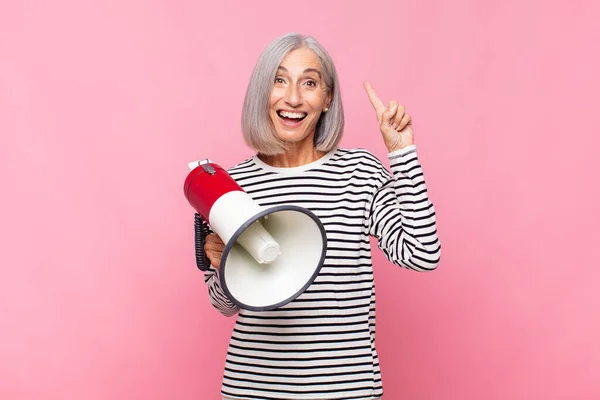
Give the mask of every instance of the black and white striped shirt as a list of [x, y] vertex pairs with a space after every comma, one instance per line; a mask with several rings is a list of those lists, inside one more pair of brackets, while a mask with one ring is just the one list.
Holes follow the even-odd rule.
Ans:
[[304, 207], [315, 213], [324, 225], [327, 235], [327, 251], [324, 264], [314, 283], [294, 301], [276, 310], [258, 312], [238, 309], [225, 295], [219, 283], [218, 272], [212, 267], [204, 274], [211, 302], [225, 316], [238, 315], [227, 355], [222, 387], [223, 397], [234, 399], [378, 399], [383, 393], [378, 357], [375, 346], [375, 293], [369, 236], [377, 237], [379, 247], [393, 264], [418, 271], [431, 271], [439, 264], [441, 246], [437, 234], [435, 211], [429, 198], [415, 145], [388, 155], [392, 173], [372, 154], [362, 149], [336, 149], [313, 163], [295, 168], [274, 168], [253, 157], [228, 170], [229, 174], [261, 206], [291, 204]]

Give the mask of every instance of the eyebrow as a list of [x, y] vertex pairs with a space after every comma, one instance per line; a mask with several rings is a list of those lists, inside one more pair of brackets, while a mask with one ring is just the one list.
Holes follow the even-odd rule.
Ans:
[[[318, 74], [319, 76], [319, 78], [321, 78], [321, 74], [320, 70], [319, 70], [315, 68], [308, 68], [304, 70], [303, 73], [308, 73], [313, 72]], [[289, 72], [285, 67], [281, 66], [279, 66], [278, 69], [281, 70], [286, 71], [284, 72]]]

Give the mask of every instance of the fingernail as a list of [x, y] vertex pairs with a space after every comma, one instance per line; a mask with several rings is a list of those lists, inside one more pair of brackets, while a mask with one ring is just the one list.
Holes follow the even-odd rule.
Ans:
[[395, 123], [392, 125], [393, 129], [396, 129], [398, 125]]

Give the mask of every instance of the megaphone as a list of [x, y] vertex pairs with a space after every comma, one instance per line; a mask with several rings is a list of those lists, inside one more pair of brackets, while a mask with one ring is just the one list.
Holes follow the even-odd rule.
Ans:
[[184, 193], [189, 203], [226, 245], [218, 268], [221, 286], [228, 297], [240, 308], [257, 311], [272, 310], [282, 306], [297, 298], [316, 278], [324, 262], [327, 244], [325, 229], [317, 216], [309, 210], [295, 205], [282, 205], [263, 207], [257, 204], [222, 167], [207, 159], [188, 163], [189, 172], [184, 182]]

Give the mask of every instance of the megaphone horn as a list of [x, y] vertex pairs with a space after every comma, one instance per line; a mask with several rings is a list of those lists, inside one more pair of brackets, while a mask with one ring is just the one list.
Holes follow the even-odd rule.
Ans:
[[226, 244], [219, 267], [221, 286], [230, 299], [239, 307], [252, 310], [270, 310], [283, 306], [298, 297], [315, 279], [322, 266], [326, 251], [326, 235], [322, 224], [312, 212], [305, 208], [293, 205], [283, 205], [266, 208], [257, 204], [222, 167], [207, 160], [187, 164], [190, 170], [184, 184], [184, 193], [190, 204]]

